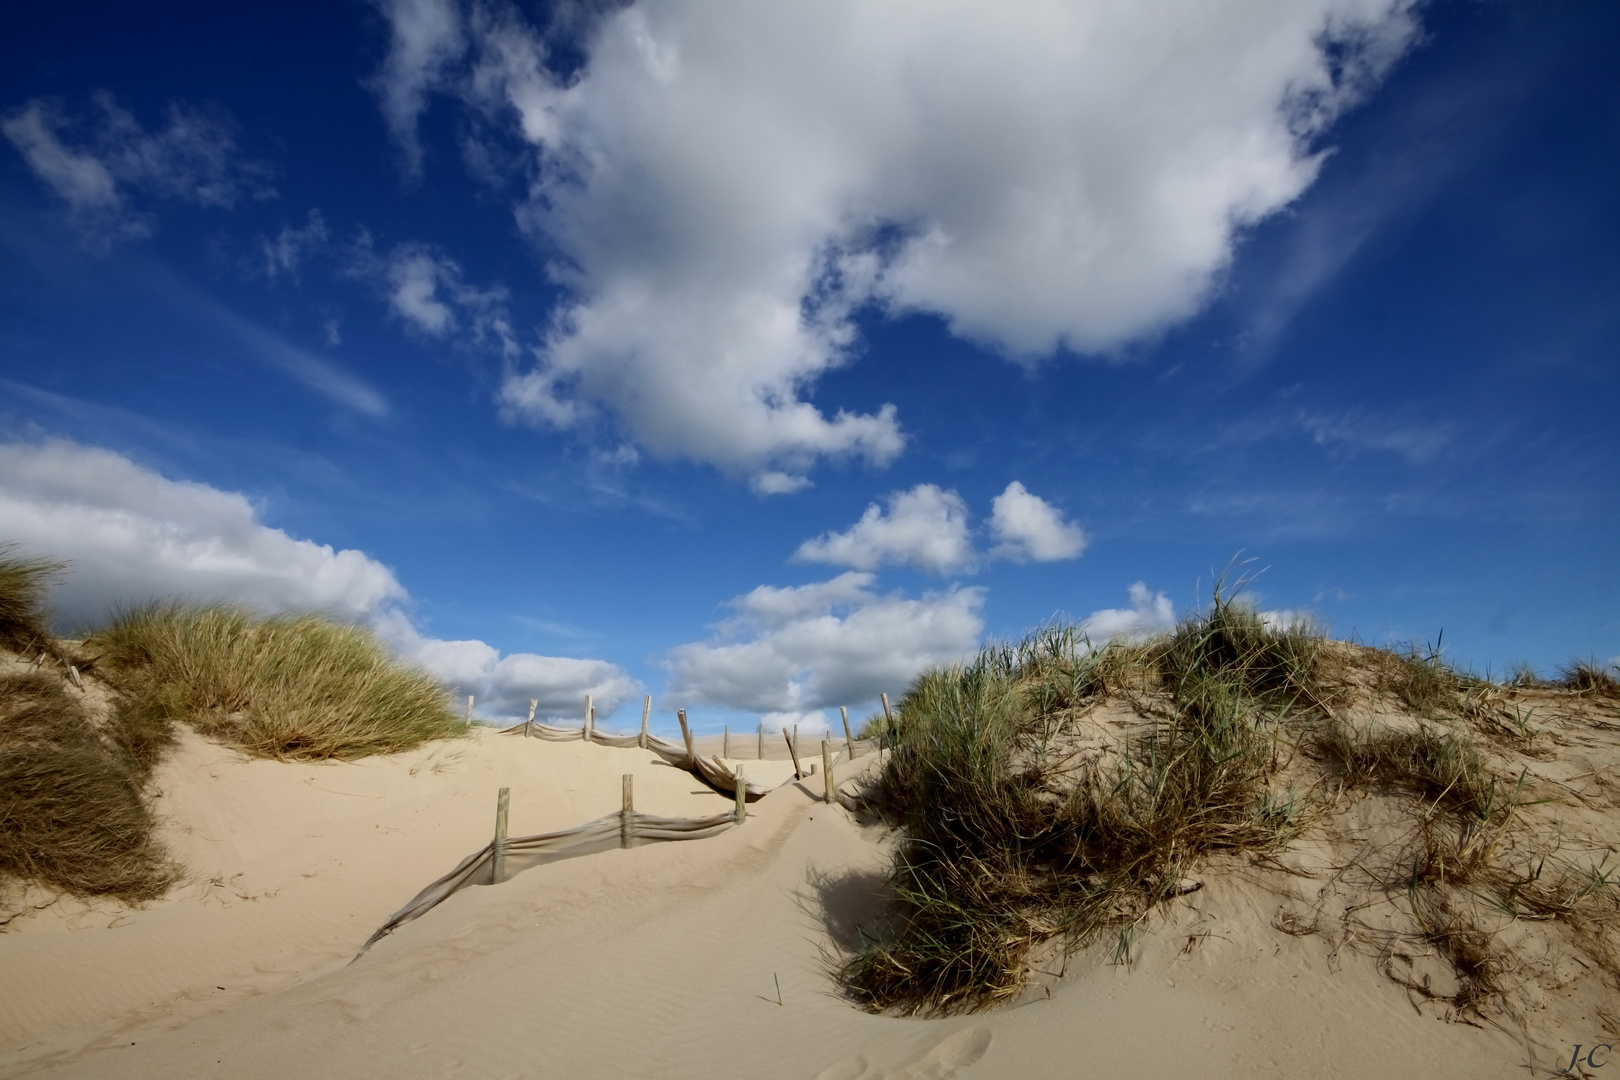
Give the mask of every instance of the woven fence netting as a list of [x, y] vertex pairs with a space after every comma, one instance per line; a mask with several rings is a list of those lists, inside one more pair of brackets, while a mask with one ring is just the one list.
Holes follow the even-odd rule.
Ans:
[[[555, 861], [602, 852], [643, 841], [669, 841], [702, 839], [720, 834], [738, 823], [734, 811], [700, 818], [676, 818], [622, 810], [573, 828], [529, 836], [507, 838], [503, 843], [506, 876]], [[426, 887], [393, 915], [366, 941], [355, 958], [365, 953], [373, 944], [403, 924], [417, 918], [465, 887], [493, 884], [495, 844], [493, 840], [461, 861], [455, 868]]]
[[[523, 837], [509, 837], [502, 842], [504, 877], [548, 863], [646, 842], [693, 840], [715, 836], [741, 823], [734, 810], [701, 818], [677, 818], [623, 810], [569, 829]], [[684, 747], [648, 734], [613, 735], [586, 728], [560, 728], [531, 722], [506, 729], [506, 733], [560, 742], [585, 740], [611, 747], [649, 749], [671, 765], [690, 771], [718, 790], [735, 795], [738, 781], [735, 770], [719, 757], [698, 755]], [[496, 841], [491, 841], [425, 888], [388, 919], [362, 946], [355, 959], [398, 927], [417, 918], [466, 887], [494, 884]], [[745, 799], [758, 799], [770, 790], [743, 771]], [[875, 740], [857, 740], [851, 745], [857, 750], [876, 748]], [[835, 768], [849, 757], [848, 747], [832, 760]]]
[[[503, 733], [559, 742], [585, 741], [616, 748], [640, 748], [650, 750], [672, 765], [690, 771], [721, 792], [734, 793], [736, 788], [735, 770], [720, 757], [699, 755], [680, 744], [670, 742], [648, 733], [616, 735], [598, 731], [593, 727], [565, 728], [530, 722], [507, 728]], [[747, 798], [754, 799], [761, 797], [770, 789], [754, 778], [747, 776], [746, 762], [743, 762]], [[858, 754], [877, 750], [876, 740], [853, 740], [851, 746]], [[849, 758], [849, 747], [839, 751], [833, 762], [835, 767]]]

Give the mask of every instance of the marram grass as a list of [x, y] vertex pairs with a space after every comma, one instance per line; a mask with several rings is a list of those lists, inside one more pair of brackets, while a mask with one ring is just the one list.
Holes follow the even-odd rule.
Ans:
[[400, 663], [366, 630], [313, 615], [259, 618], [243, 608], [229, 605], [194, 607], [175, 604], [142, 608], [124, 615], [89, 640], [86, 647], [102, 653], [101, 668], [126, 696], [122, 709], [132, 722], [155, 724], [185, 722], [202, 734], [256, 756], [286, 760], [349, 759], [409, 749], [425, 741], [464, 734], [467, 726], [452, 713], [446, 692], [426, 673]]
[[45, 648], [51, 640], [43, 604], [52, 578], [66, 568], [67, 564], [57, 560], [21, 558], [16, 555], [17, 545], [13, 543], [0, 544], [0, 647], [16, 652]]
[[166, 891], [178, 872], [153, 837], [151, 814], [141, 797], [147, 773], [141, 759], [156, 755], [137, 732], [95, 730], [71, 689], [51, 672], [34, 671], [0, 676], [0, 877], [35, 881], [77, 895], [110, 895], [133, 903], [154, 898]]
[[[901, 701], [880, 796], [905, 829], [890, 884], [900, 910], [896, 933], [871, 942], [842, 968], [843, 981], [854, 997], [870, 1008], [931, 1011], [982, 1008], [1019, 992], [1031, 948], [1054, 937], [1081, 945], [1111, 928], [1127, 927], [1176, 892], [1198, 858], [1212, 851], [1272, 848], [1285, 842], [1299, 827], [1296, 799], [1272, 783], [1281, 746], [1277, 716], [1316, 707], [1322, 695], [1314, 674], [1320, 636], [1302, 627], [1276, 628], [1217, 593], [1213, 608], [1159, 641], [1094, 649], [1070, 627], [1047, 627], [1017, 645], [987, 647], [971, 664], [932, 670], [919, 677]], [[1077, 761], [1066, 724], [1076, 708], [1102, 697], [1150, 690], [1169, 697], [1171, 709], [1107, 760]]]
[[[888, 736], [892, 753], [867, 801], [903, 830], [889, 880], [895, 920], [840, 966], [843, 984], [854, 1000], [875, 1011], [950, 1012], [988, 1007], [1020, 993], [1034, 949], [1051, 941], [1067, 953], [1115, 933], [1126, 956], [1136, 927], [1212, 854], [1276, 851], [1330, 815], [1346, 793], [1378, 793], [1406, 808], [1412, 836], [1377, 855], [1391, 865], [1367, 869], [1368, 889], [1383, 889], [1409, 909], [1417, 935], [1450, 961], [1459, 981], [1453, 1007], [1477, 1012], [1503, 996], [1503, 960], [1488, 917], [1561, 921], [1606, 971], [1620, 963], [1620, 873], [1558, 855], [1559, 841], [1524, 826], [1526, 768], [1496, 773], [1480, 739], [1526, 748], [1534, 732], [1499, 699], [1504, 688], [1451, 669], [1431, 650], [1378, 650], [1330, 644], [1310, 625], [1278, 625], [1217, 590], [1211, 607], [1157, 640], [1092, 647], [1073, 627], [1046, 626], [1018, 644], [987, 646], [972, 663], [925, 671], [902, 698]], [[1142, 721], [1105, 753], [1078, 723], [1088, 708], [1111, 696], [1122, 699]], [[1552, 687], [1571, 695], [1608, 696], [1620, 682], [1591, 662], [1567, 666]], [[1394, 726], [1353, 723], [1346, 710], [1358, 684], [1408, 717]]]

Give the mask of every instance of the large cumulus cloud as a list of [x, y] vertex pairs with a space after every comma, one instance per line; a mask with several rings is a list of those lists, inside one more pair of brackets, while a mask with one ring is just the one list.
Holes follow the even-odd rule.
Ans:
[[890, 461], [905, 445], [897, 412], [818, 408], [806, 395], [821, 374], [852, 359], [859, 310], [936, 313], [957, 333], [1027, 360], [1065, 349], [1097, 354], [1156, 333], [1204, 304], [1245, 228], [1293, 201], [1315, 178], [1326, 127], [1374, 84], [1416, 36], [1411, 0], [1142, 0], [1129, 4], [1058, 0], [1002, 4], [900, 0], [658, 0], [587, 8], [608, 13], [564, 44], [505, 6], [444, 0], [390, 0], [394, 47], [375, 83], [395, 137], [414, 156], [417, 113], [435, 90], [457, 95], [488, 130], [504, 130], [531, 149], [532, 181], [518, 218], [552, 256], [552, 274], [570, 293], [530, 364], [513, 368], [502, 395], [510, 414], [541, 424], [575, 426], [604, 411], [645, 447], [749, 473], [761, 491], [793, 490], [825, 455]]

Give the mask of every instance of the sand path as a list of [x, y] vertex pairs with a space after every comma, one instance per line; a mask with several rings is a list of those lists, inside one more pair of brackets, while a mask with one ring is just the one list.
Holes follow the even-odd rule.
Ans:
[[[1525, 1050], [1514, 1036], [1422, 1016], [1370, 963], [1349, 962], [1332, 971], [1320, 939], [1287, 937], [1269, 925], [1276, 901], [1234, 878], [1214, 879], [1144, 937], [1132, 967], [1111, 965], [1101, 952], [1073, 958], [1066, 977], [1014, 1007], [969, 1017], [924, 1021], [867, 1015], [848, 1006], [827, 976], [824, 950], [876, 916], [875, 888], [888, 858], [881, 834], [818, 802], [808, 784], [788, 784], [754, 805], [748, 825], [709, 840], [609, 852], [531, 870], [500, 886], [465, 890], [346, 967], [339, 951], [365, 936], [323, 923], [332, 940], [328, 965], [207, 1010], [172, 1001], [93, 1039], [93, 1046], [52, 1062], [13, 1056], [13, 1066], [50, 1077], [536, 1077], [697, 1077], [936, 1080], [952, 1077], [1527, 1076]], [[575, 780], [568, 811], [582, 820], [614, 808], [622, 750], [548, 743], [524, 766]], [[460, 834], [442, 837], [444, 857], [424, 860], [427, 875], [386, 891], [395, 902], [484, 838], [487, 814], [481, 793]], [[671, 800], [703, 798], [689, 776], [670, 789]], [[422, 815], [443, 815], [444, 794], [424, 792]], [[97, 977], [82, 967], [59, 978], [93, 987]]]

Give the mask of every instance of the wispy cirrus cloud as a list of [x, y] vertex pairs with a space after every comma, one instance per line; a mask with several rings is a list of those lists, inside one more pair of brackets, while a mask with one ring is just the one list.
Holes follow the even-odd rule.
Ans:
[[336, 361], [310, 352], [280, 335], [240, 315], [158, 267], [149, 266], [143, 277], [143, 282], [179, 310], [222, 333], [253, 356], [339, 405], [376, 419], [388, 416], [393, 408], [383, 393]]
[[1426, 415], [1412, 405], [1380, 410], [1364, 409], [1335, 409], [1306, 406], [1261, 413], [1221, 429], [1217, 443], [1244, 446], [1275, 440], [1298, 440], [1301, 436], [1334, 455], [1352, 455], [1369, 451], [1393, 454], [1414, 465], [1427, 465], [1454, 445], [1460, 428], [1457, 420]]
[[163, 126], [149, 129], [106, 92], [92, 94], [93, 116], [85, 121], [71, 115], [58, 100], [32, 99], [0, 120], [0, 130], [22, 156], [37, 179], [66, 204], [71, 218], [97, 243], [149, 235], [155, 221], [144, 205], [148, 199], [167, 199], [209, 208], [229, 209], [244, 199], [273, 197], [265, 165], [243, 158], [236, 144], [236, 123], [222, 110], [174, 102], [167, 107]]
[[324, 217], [318, 209], [311, 209], [304, 224], [297, 226], [285, 225], [273, 238], [261, 236], [259, 241], [264, 263], [264, 272], [271, 281], [284, 276], [297, 282], [300, 268], [312, 253], [324, 250], [330, 241], [330, 234]]

